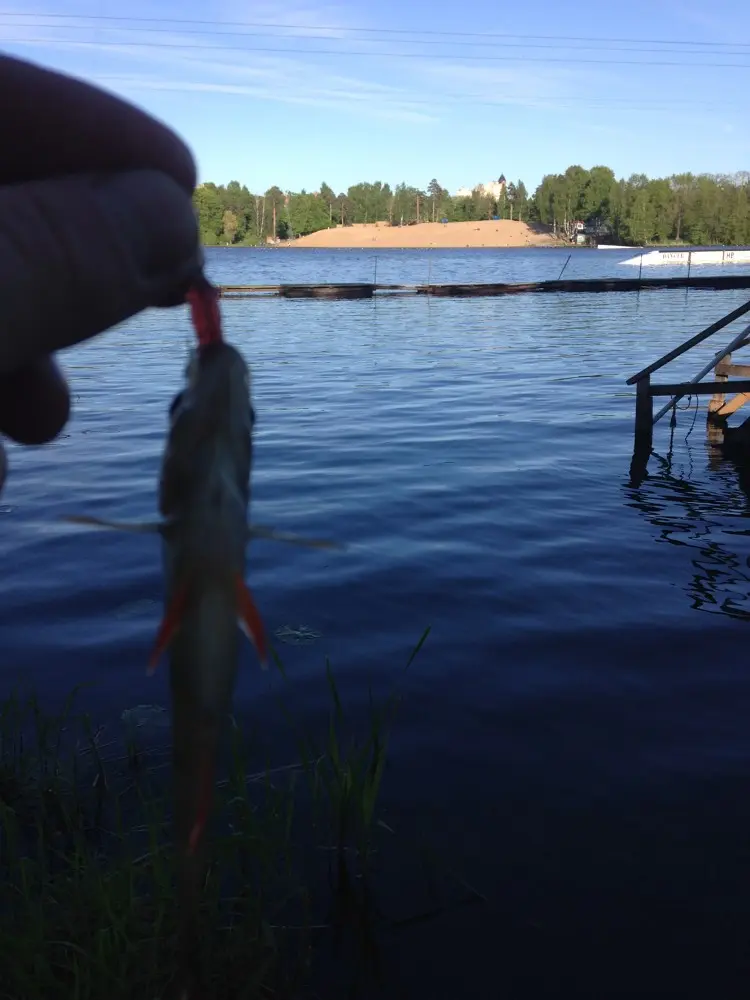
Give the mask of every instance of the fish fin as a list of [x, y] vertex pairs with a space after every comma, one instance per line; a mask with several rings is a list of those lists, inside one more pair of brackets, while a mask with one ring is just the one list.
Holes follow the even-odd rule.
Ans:
[[344, 546], [340, 543], [328, 540], [312, 539], [292, 533], [280, 532], [272, 528], [255, 525], [248, 525], [248, 538], [252, 538], [276, 541], [313, 548], [342, 550]]
[[238, 611], [238, 622], [241, 629], [253, 643], [259, 655], [261, 668], [267, 671], [267, 648], [265, 632], [260, 616], [250, 592], [242, 577], [237, 573], [236, 580], [236, 588]]
[[147, 672], [149, 676], [154, 673], [158, 665], [159, 660], [170, 644], [181, 624], [185, 608], [188, 587], [184, 584], [173, 596], [166, 610], [160, 626], [148, 664]]
[[64, 515], [59, 519], [68, 523], [84, 526], [95, 527], [126, 532], [143, 533], [160, 533], [164, 526], [164, 522], [118, 522], [86, 515]]

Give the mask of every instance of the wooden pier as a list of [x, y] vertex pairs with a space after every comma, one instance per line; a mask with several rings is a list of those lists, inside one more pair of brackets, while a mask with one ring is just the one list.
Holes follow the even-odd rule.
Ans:
[[526, 283], [413, 284], [341, 283], [313, 284], [219, 285], [220, 295], [225, 298], [277, 297], [299, 299], [367, 299], [376, 297], [421, 296], [462, 298], [512, 295], [536, 293], [577, 293], [638, 292], [650, 289], [683, 289], [726, 290], [750, 289], [750, 274], [715, 276], [648, 277], [556, 280]]
[[[670, 362], [738, 319], [750, 313], [750, 300], [709, 326], [641, 371], [627, 379], [627, 385], [636, 385], [635, 418], [635, 439], [633, 459], [631, 466], [631, 481], [637, 483], [645, 477], [647, 464], [652, 451], [653, 426], [671, 410], [675, 415], [677, 403], [686, 395], [711, 395], [707, 413], [707, 430], [709, 438], [713, 443], [724, 444], [731, 438], [735, 447], [746, 441], [750, 458], [750, 419], [739, 428], [731, 429], [726, 426], [726, 418], [750, 400], [750, 365], [732, 364], [732, 352], [750, 344], [750, 324], [746, 325], [724, 348], [720, 349], [695, 377], [689, 381], [653, 384], [650, 377]], [[654, 397], [670, 396], [669, 400], [654, 416], [653, 407]], [[714, 381], [700, 381], [713, 370]], [[732, 375], [740, 377], [733, 381], [727, 381]], [[726, 400], [727, 394], [735, 394], [731, 400]]]

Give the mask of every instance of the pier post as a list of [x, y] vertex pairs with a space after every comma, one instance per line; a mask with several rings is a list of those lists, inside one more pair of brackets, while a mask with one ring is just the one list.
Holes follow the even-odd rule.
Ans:
[[[717, 392], [709, 399], [707, 414], [707, 423], [711, 425], [711, 415], [723, 408], [725, 401], [725, 394], [722, 392]], [[731, 364], [731, 354], [724, 357], [716, 366], [714, 370], [714, 374], [716, 382], [726, 382], [728, 377], [725, 372], [727, 367]]]
[[[720, 418], [720, 425], [724, 426], [726, 417], [734, 413], [750, 401], [750, 393], [736, 393], [727, 403], [725, 394], [721, 393], [714, 394], [709, 403], [709, 422], [714, 423]], [[715, 371], [715, 377], [717, 381], [725, 382], [733, 374], [744, 376], [750, 375], [750, 366], [731, 364], [731, 353], [716, 364]]]
[[651, 385], [650, 376], [646, 376], [636, 383], [635, 441], [636, 451], [651, 451], [653, 435], [653, 399], [651, 395]]
[[[710, 399], [708, 403], [706, 422], [706, 432], [708, 445], [716, 446], [710, 451], [708, 463], [710, 469], [714, 471], [721, 465], [722, 459], [721, 452], [716, 449], [723, 443], [725, 436], [726, 419], [719, 413], [725, 404], [725, 392], [717, 392]], [[715, 382], [726, 382], [728, 378], [727, 369], [722, 367], [731, 365], [731, 353], [718, 362], [714, 370]]]
[[653, 398], [651, 394], [650, 376], [646, 375], [636, 383], [636, 402], [634, 450], [630, 467], [630, 485], [637, 488], [647, 476], [647, 466], [652, 450], [653, 428]]

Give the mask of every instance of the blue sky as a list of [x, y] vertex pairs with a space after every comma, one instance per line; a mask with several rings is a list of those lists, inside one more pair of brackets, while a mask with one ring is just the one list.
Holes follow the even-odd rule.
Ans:
[[186, 139], [196, 155], [201, 179], [225, 183], [235, 178], [257, 192], [277, 183], [282, 189], [316, 189], [324, 180], [338, 191], [361, 180], [403, 181], [423, 187], [435, 176], [450, 191], [504, 175], [534, 188], [544, 173], [563, 171], [570, 163], [610, 165], [620, 177], [639, 171], [655, 176], [681, 171], [730, 173], [750, 168], [750, 4], [745, 0], [629, 0], [628, 4], [586, 0], [566, 4], [545, 0], [506, 5], [484, 0], [450, 3], [445, 0], [354, 0], [341, 4], [301, 0], [256, 2], [235, 0], [133, 0], [126, 6], [111, 0], [69, 0], [0, 2], [0, 49], [75, 74], [128, 98], [168, 123]]

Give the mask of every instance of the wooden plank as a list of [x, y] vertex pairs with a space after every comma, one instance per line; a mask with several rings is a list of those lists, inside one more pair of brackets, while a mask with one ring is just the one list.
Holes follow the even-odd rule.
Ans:
[[[723, 390], [714, 394], [709, 401], [708, 406], [707, 419], [710, 423], [711, 414], [720, 411], [725, 402], [725, 393]], [[722, 361], [718, 363], [714, 370], [717, 383], [725, 384], [727, 380], [727, 376], [724, 372], [720, 370], [722, 366], [731, 367], [731, 354], [727, 354]]]
[[371, 283], [343, 283], [341, 284], [317, 285], [295, 285], [287, 284], [280, 286], [280, 296], [287, 298], [314, 298], [337, 299], [372, 298], [376, 286]]
[[[225, 297], [251, 297], [265, 293], [282, 297], [311, 298], [367, 298], [378, 292], [447, 297], [472, 297], [495, 296], [535, 293], [592, 293], [641, 291], [645, 289], [704, 289], [721, 290], [750, 289], [750, 274], [717, 276], [590, 279], [575, 279], [512, 284], [504, 283], [484, 283], [415, 285], [358, 283], [289, 285], [233, 285], [219, 286], [219, 294]], [[628, 380], [628, 384], [633, 384], [643, 373]], [[735, 318], [743, 313], [736, 310]], [[749, 302], [745, 311], [750, 310]]]
[[717, 376], [730, 376], [732, 375], [750, 378], [750, 365], [742, 365], [729, 362], [725, 359], [718, 364], [715, 369]]
[[417, 293], [441, 296], [458, 296], [467, 297], [483, 295], [508, 295], [512, 294], [568, 292], [591, 293], [638, 291], [646, 289], [683, 289], [687, 288], [720, 289], [750, 289], [750, 275], [724, 275], [715, 277], [690, 277], [587, 279], [574, 279], [516, 284], [478, 284], [417, 286]]
[[750, 379], [731, 382], [690, 382], [650, 385], [650, 396], [693, 395], [699, 395], [714, 394], [720, 392], [728, 393], [739, 392], [750, 392]]
[[737, 393], [729, 402], [725, 402], [716, 412], [717, 416], [726, 417], [734, 413], [747, 403], [750, 399], [750, 393]]

